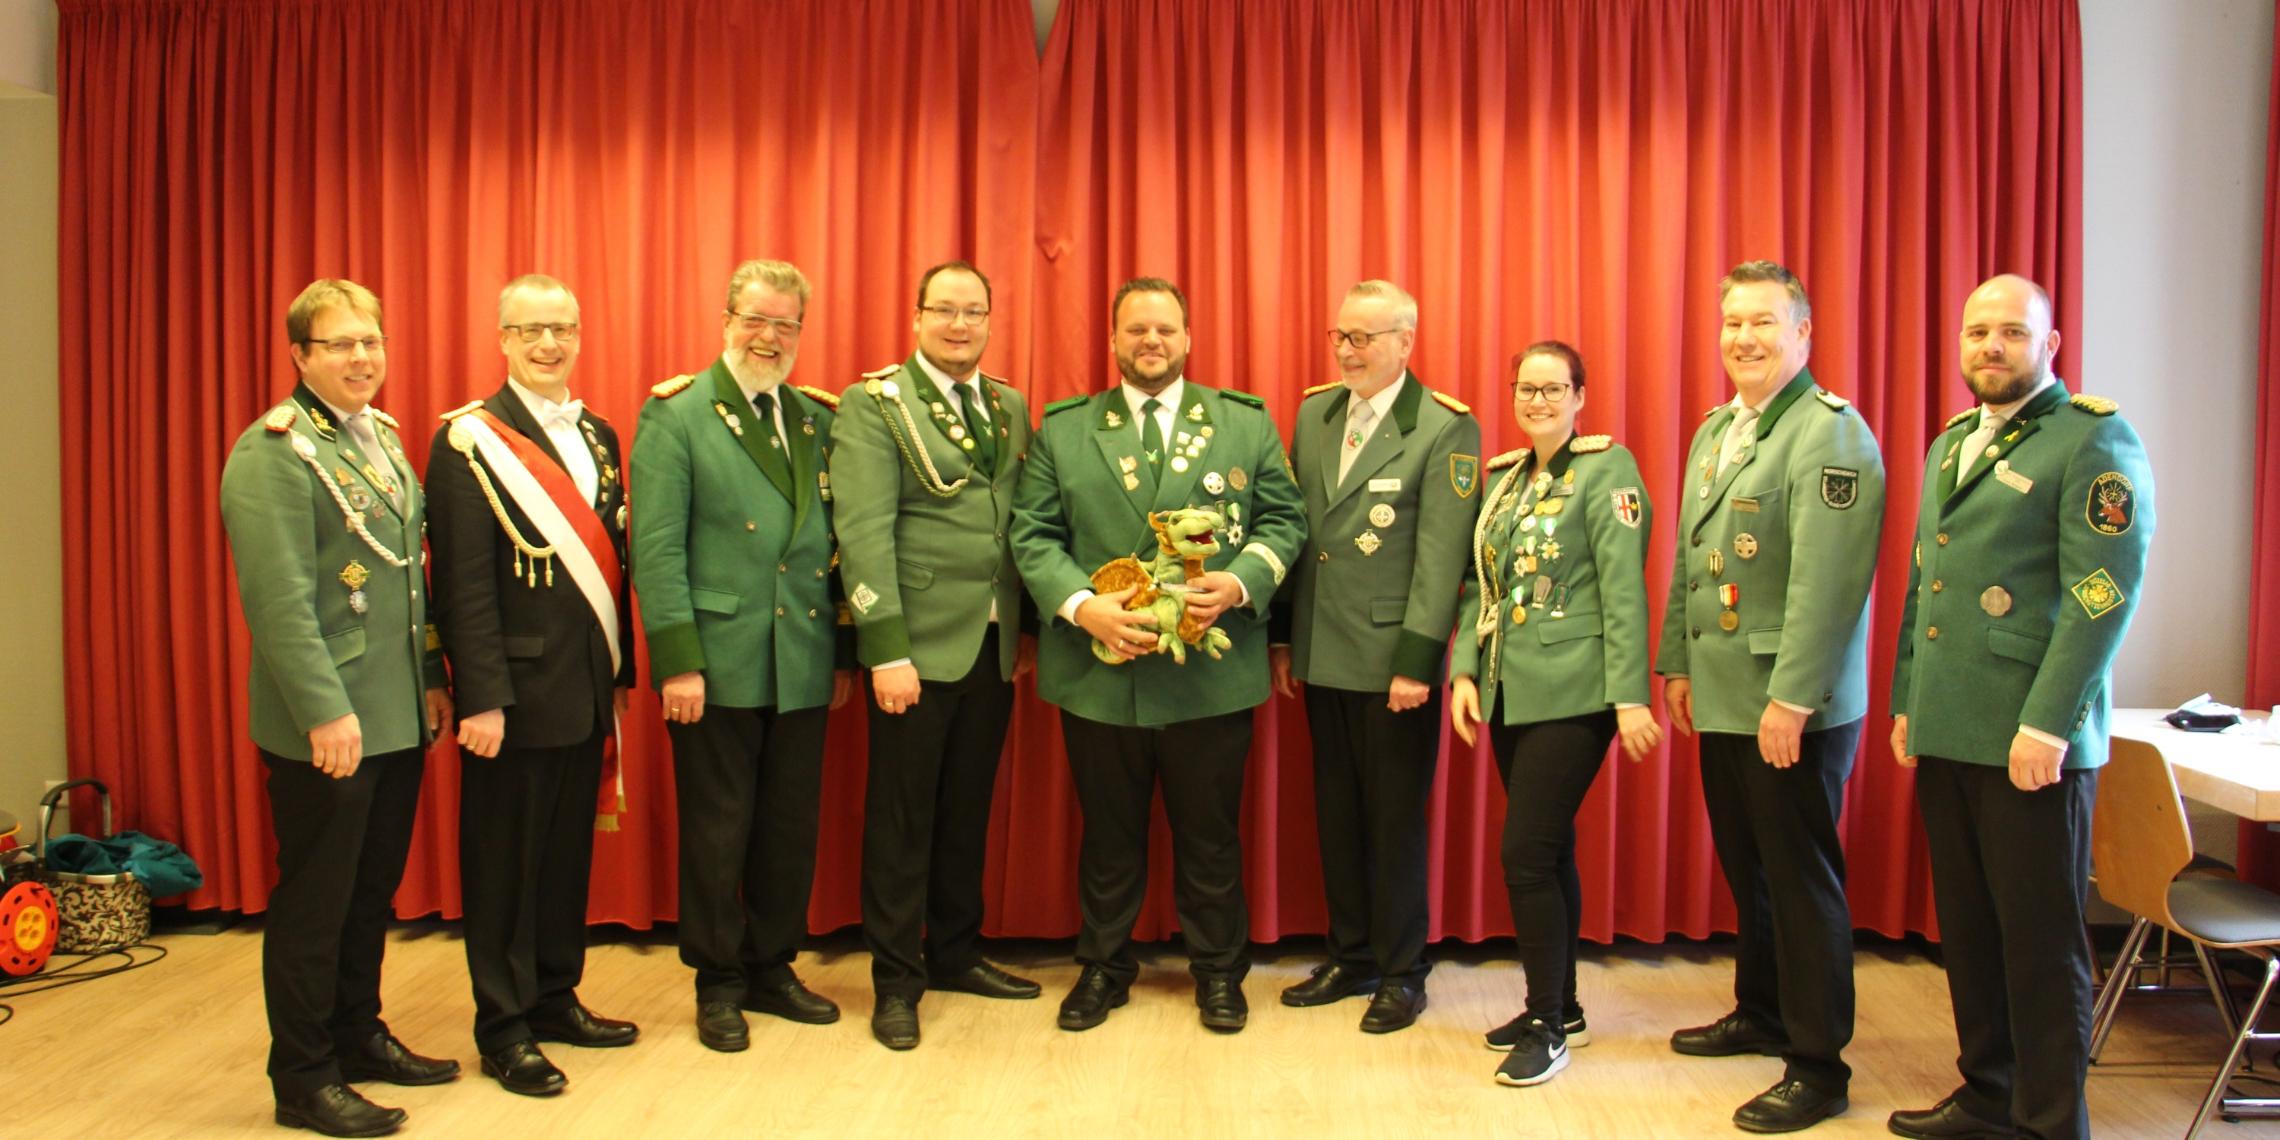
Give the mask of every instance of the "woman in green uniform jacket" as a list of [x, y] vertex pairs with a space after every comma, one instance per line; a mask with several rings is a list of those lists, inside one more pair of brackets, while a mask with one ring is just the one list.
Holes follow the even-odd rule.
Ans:
[[1449, 703], [1454, 732], [1469, 745], [1484, 719], [1509, 799], [1501, 852], [1528, 993], [1524, 1013], [1486, 1036], [1490, 1048], [1509, 1052], [1495, 1079], [1510, 1086], [1540, 1085], [1567, 1065], [1569, 1048], [1589, 1042], [1576, 991], [1576, 929], [1582, 912], [1573, 820], [1618, 732], [1634, 760], [1656, 747], [1663, 736], [1649, 706], [1648, 606], [1643, 572], [1652, 510], [1633, 455], [1604, 435], [1576, 436], [1573, 428], [1584, 403], [1585, 367], [1577, 351], [1563, 342], [1533, 344], [1514, 359], [1513, 412], [1531, 445], [1490, 460], [1494, 489], [1484, 498], [1473, 541], [1476, 580], [1462, 607], [1452, 661]]

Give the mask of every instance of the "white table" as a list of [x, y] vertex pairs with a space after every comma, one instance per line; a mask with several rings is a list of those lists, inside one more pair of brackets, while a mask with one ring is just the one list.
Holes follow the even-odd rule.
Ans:
[[2280, 745], [2265, 743], [2265, 714], [2244, 712], [2244, 723], [2222, 733], [2186, 732], [2163, 722], [2168, 709], [2118, 708], [2114, 711], [2110, 735], [2141, 741], [2154, 747], [2171, 763], [2181, 794], [2247, 819], [2280, 823]]

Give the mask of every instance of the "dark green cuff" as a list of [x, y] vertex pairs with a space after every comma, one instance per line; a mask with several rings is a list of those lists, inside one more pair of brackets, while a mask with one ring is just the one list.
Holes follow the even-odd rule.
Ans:
[[689, 623], [652, 629], [647, 634], [650, 656], [652, 683], [660, 685], [666, 679], [686, 673], [703, 670], [706, 663], [696, 623]]
[[1431, 685], [1440, 682], [1443, 664], [1447, 653], [1446, 640], [1438, 640], [1404, 629], [1393, 653], [1392, 673]]
[[873, 666], [911, 656], [911, 645], [906, 622], [899, 617], [890, 617], [868, 622], [858, 622], [855, 627], [858, 656], [864, 665]]

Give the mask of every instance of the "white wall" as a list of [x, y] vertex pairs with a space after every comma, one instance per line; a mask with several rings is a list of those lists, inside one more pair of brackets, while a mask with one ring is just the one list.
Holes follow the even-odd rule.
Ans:
[[[0, 353], [0, 488], [0, 530], [18, 552], [61, 551], [57, 274], [58, 132], [56, 100], [47, 94], [0, 82], [0, 219]], [[46, 782], [64, 778], [65, 764], [61, 559], [58, 555], [0, 560], [0, 695], [0, 808], [19, 815], [29, 833], [35, 828], [31, 815]]]
[[2157, 483], [2158, 529], [2139, 616], [2116, 668], [2117, 698], [2123, 704], [2168, 706], [2205, 690], [2238, 704], [2245, 678], [2251, 491], [2266, 136], [2275, 13], [2271, 0], [2083, 0], [2084, 110], [2084, 328], [2065, 331], [2060, 374], [2119, 402], [2148, 445]]
[[56, 90], [54, 82], [57, 12], [54, 0], [0, 0], [0, 82], [51, 94]]

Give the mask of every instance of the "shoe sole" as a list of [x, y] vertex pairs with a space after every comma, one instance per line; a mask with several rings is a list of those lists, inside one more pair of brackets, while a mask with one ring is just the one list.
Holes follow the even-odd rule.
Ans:
[[1683, 1046], [1673, 1040], [1671, 1047], [1674, 1052], [1682, 1055], [1700, 1057], [1725, 1057], [1755, 1055], [1774, 1057], [1784, 1056], [1789, 1047], [1788, 1042], [1771, 1042], [1743, 1048], [1716, 1050]]
[[1838, 1098], [1829, 1105], [1826, 1110], [1808, 1120], [1779, 1126], [1772, 1126], [1745, 1121], [1738, 1117], [1733, 1120], [1734, 1126], [1740, 1130], [1757, 1134], [1780, 1134], [1805, 1130], [1827, 1120], [1845, 1113], [1849, 1107], [1849, 1102], [1844, 1098]]
[[1072, 1017], [1066, 1009], [1062, 1010], [1057, 1018], [1057, 1026], [1063, 1030], [1075, 1032], [1087, 1030], [1096, 1027], [1105, 1022], [1109, 1012], [1126, 1005], [1129, 1000], [1128, 994], [1118, 994], [1111, 1000], [1106, 1008], [1096, 1016], [1088, 1018], [1082, 1017]]
[[915, 1049], [920, 1042], [916, 1036], [906, 1039], [891, 1039], [875, 1031], [873, 1035], [875, 1040], [884, 1047], [894, 1051], [907, 1051]]
[[700, 1031], [700, 1042], [707, 1048], [717, 1052], [730, 1053], [745, 1051], [749, 1048], [749, 1036], [726, 1039], [718, 1039], [704, 1036]]
[[589, 1039], [539, 1031], [533, 1031], [534, 1039], [541, 1042], [562, 1044], [583, 1048], [612, 1048], [630, 1046], [638, 1040], [639, 1032], [637, 1031], [624, 1037], [605, 1039]]
[[343, 1082], [348, 1084], [367, 1083], [385, 1083], [405, 1087], [420, 1087], [444, 1084], [458, 1079], [461, 1075], [461, 1069], [456, 1067], [435, 1076], [416, 1078], [387, 1075], [367, 1071], [357, 1072], [343, 1069]]
[[1201, 1025], [1215, 1032], [1228, 1033], [1240, 1032], [1247, 1024], [1247, 1014], [1232, 1018], [1214, 1016], [1207, 1013], [1200, 1016]]
[[281, 1126], [309, 1130], [325, 1135], [343, 1137], [374, 1137], [390, 1135], [398, 1131], [403, 1123], [402, 1119], [360, 1130], [335, 1131], [326, 1129], [299, 1113], [279, 1106], [274, 1113], [275, 1122]]
[[801, 1024], [820, 1025], [832, 1024], [841, 1020], [841, 1011], [835, 1008], [825, 1015], [810, 1015], [797, 1013], [780, 1008], [754, 1005], [740, 1005], [739, 1008], [746, 1012], [765, 1014]]
[[517, 1087], [507, 1082], [495, 1068], [486, 1063], [481, 1068], [482, 1075], [495, 1081], [506, 1091], [519, 1095], [533, 1097], [546, 1097], [559, 1094], [567, 1088], [567, 1082], [541, 1087]]
[[1569, 1065], [1569, 1052], [1564, 1049], [1551, 1059], [1550, 1063], [1543, 1072], [1532, 1077], [1522, 1078], [1509, 1077], [1499, 1069], [1495, 1076], [1496, 1083], [1508, 1087], [1530, 1087], [1547, 1082]]
[[1043, 991], [1041, 987], [1023, 992], [1008, 992], [988, 991], [966, 987], [937, 985], [929, 983], [928, 992], [949, 993], [961, 993], [996, 1000], [1030, 1000], [1040, 998]]
[[1355, 996], [1374, 996], [1381, 983], [1375, 981], [1356, 987], [1332, 996], [1295, 998], [1288, 989], [1281, 993], [1280, 1000], [1283, 1005], [1296, 1008], [1310, 1008], [1331, 1005]]

